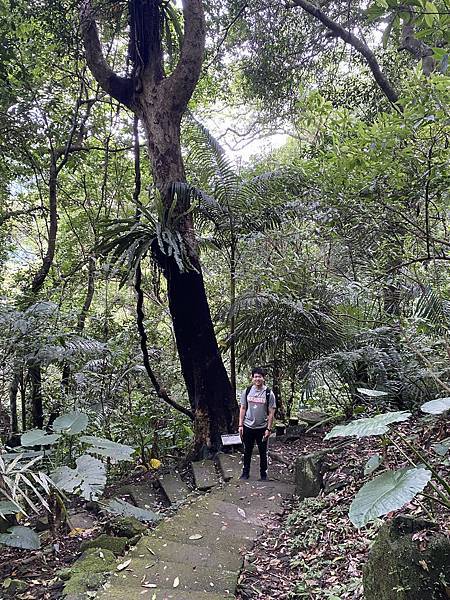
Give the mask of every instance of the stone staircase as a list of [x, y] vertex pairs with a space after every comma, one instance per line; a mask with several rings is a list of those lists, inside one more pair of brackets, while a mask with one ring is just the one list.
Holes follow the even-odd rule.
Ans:
[[[141, 598], [152, 600], [216, 600], [234, 597], [244, 553], [253, 546], [255, 540], [263, 531], [267, 514], [281, 512], [281, 501], [283, 497], [293, 493], [293, 484], [283, 476], [281, 469], [273, 469], [275, 475], [264, 483], [256, 480], [240, 481], [239, 477], [242, 467], [239, 456], [222, 454], [217, 458], [217, 466], [211, 461], [203, 461], [193, 464], [194, 479], [198, 490], [210, 490], [207, 494], [196, 497], [178, 510], [174, 516], [162, 522], [148, 535], [144, 536], [128, 554], [118, 561], [119, 568], [97, 594], [98, 600], [137, 600]], [[165, 475], [159, 480], [168, 499], [177, 502], [185, 498], [190, 489], [174, 475]], [[256, 464], [253, 472], [259, 473]]]

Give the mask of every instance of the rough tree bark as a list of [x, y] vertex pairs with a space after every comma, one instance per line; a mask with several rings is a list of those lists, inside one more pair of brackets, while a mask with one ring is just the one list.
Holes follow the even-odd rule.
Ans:
[[[199, 78], [203, 59], [205, 38], [205, 23], [201, 0], [187, 0], [183, 1], [184, 33], [178, 64], [170, 75], [164, 75], [162, 42], [159, 29], [161, 4], [156, 0], [129, 3], [130, 15], [130, 56], [133, 66], [131, 77], [121, 77], [112, 71], [103, 55], [94, 13], [90, 0], [83, 0], [81, 11], [81, 27], [88, 66], [96, 80], [105, 91], [132, 111], [142, 122], [146, 136], [154, 182], [161, 195], [166, 211], [170, 210], [173, 200], [173, 184], [186, 181], [180, 143], [180, 121]], [[220, 433], [231, 431], [237, 410], [230, 383], [219, 352], [206, 295], [193, 224], [192, 216], [188, 210], [189, 198], [178, 198], [175, 210], [178, 231], [181, 235], [191, 266], [189, 270], [181, 272], [174, 258], [155, 250], [155, 258], [159, 263], [167, 280], [169, 304], [181, 366], [194, 416], [195, 444], [197, 453], [214, 452], [220, 448]]]

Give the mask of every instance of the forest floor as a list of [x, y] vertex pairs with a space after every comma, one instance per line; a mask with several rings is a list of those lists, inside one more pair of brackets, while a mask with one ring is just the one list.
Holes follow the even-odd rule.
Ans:
[[[353, 497], [362, 484], [364, 466], [370, 456], [379, 451], [379, 441], [375, 438], [364, 438], [347, 447], [343, 451], [328, 458], [330, 470], [325, 477], [325, 491], [318, 497], [300, 502], [295, 499], [283, 500], [283, 513], [267, 517], [265, 530], [251, 550], [246, 552], [236, 595], [237, 600], [277, 600], [284, 599], [332, 600], [363, 599], [362, 568], [381, 521], [358, 530], [348, 520], [348, 510]], [[38, 551], [19, 550], [2, 547], [0, 566], [0, 598], [11, 598], [2, 589], [2, 584], [8, 577], [26, 582], [26, 589], [19, 590], [13, 596], [19, 600], [54, 600], [61, 597], [63, 582], [56, 576], [59, 570], [72, 564], [80, 554], [80, 543], [84, 539], [98, 535], [106, 518], [100, 515], [92, 530], [74, 531], [52, 540], [48, 532], [43, 534], [43, 548]], [[324, 432], [315, 431], [294, 442], [282, 443], [271, 439], [271, 449], [289, 463], [292, 472], [297, 456], [326, 448], [328, 443], [323, 441]], [[413, 432], [410, 424], [402, 426], [404, 431], [417, 436], [423, 448], [444, 437], [443, 432], [431, 427], [415, 426]], [[411, 515], [426, 516], [425, 507], [420, 501], [414, 501], [401, 510]], [[450, 515], [439, 513], [437, 518], [443, 530], [450, 534]], [[405, 466], [396, 453], [391, 450], [388, 458], [390, 467]], [[161, 504], [160, 511], [169, 515], [174, 511]], [[270, 468], [274, 474], [279, 465], [273, 461]]]

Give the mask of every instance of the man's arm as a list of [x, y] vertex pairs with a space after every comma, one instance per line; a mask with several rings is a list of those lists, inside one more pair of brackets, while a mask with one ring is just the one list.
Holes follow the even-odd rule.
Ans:
[[271, 432], [273, 422], [276, 410], [276, 408], [272, 407], [269, 410], [268, 419], [268, 423], [267, 428], [265, 432], [265, 437], [269, 437]]
[[239, 434], [242, 439], [243, 433], [243, 425], [246, 412], [246, 407], [241, 405], [240, 407], [239, 418]]

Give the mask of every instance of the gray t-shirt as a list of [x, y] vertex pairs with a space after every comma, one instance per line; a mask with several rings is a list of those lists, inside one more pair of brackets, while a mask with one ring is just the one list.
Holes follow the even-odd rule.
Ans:
[[[247, 396], [247, 409], [244, 420], [244, 425], [249, 428], [258, 429], [267, 427], [268, 422], [268, 418], [266, 406], [266, 392], [267, 386], [263, 386], [259, 391], [253, 384]], [[271, 390], [269, 401], [269, 408], [276, 408], [276, 400], [273, 392]], [[242, 407], [246, 405], [246, 389], [242, 393], [240, 402]]]

